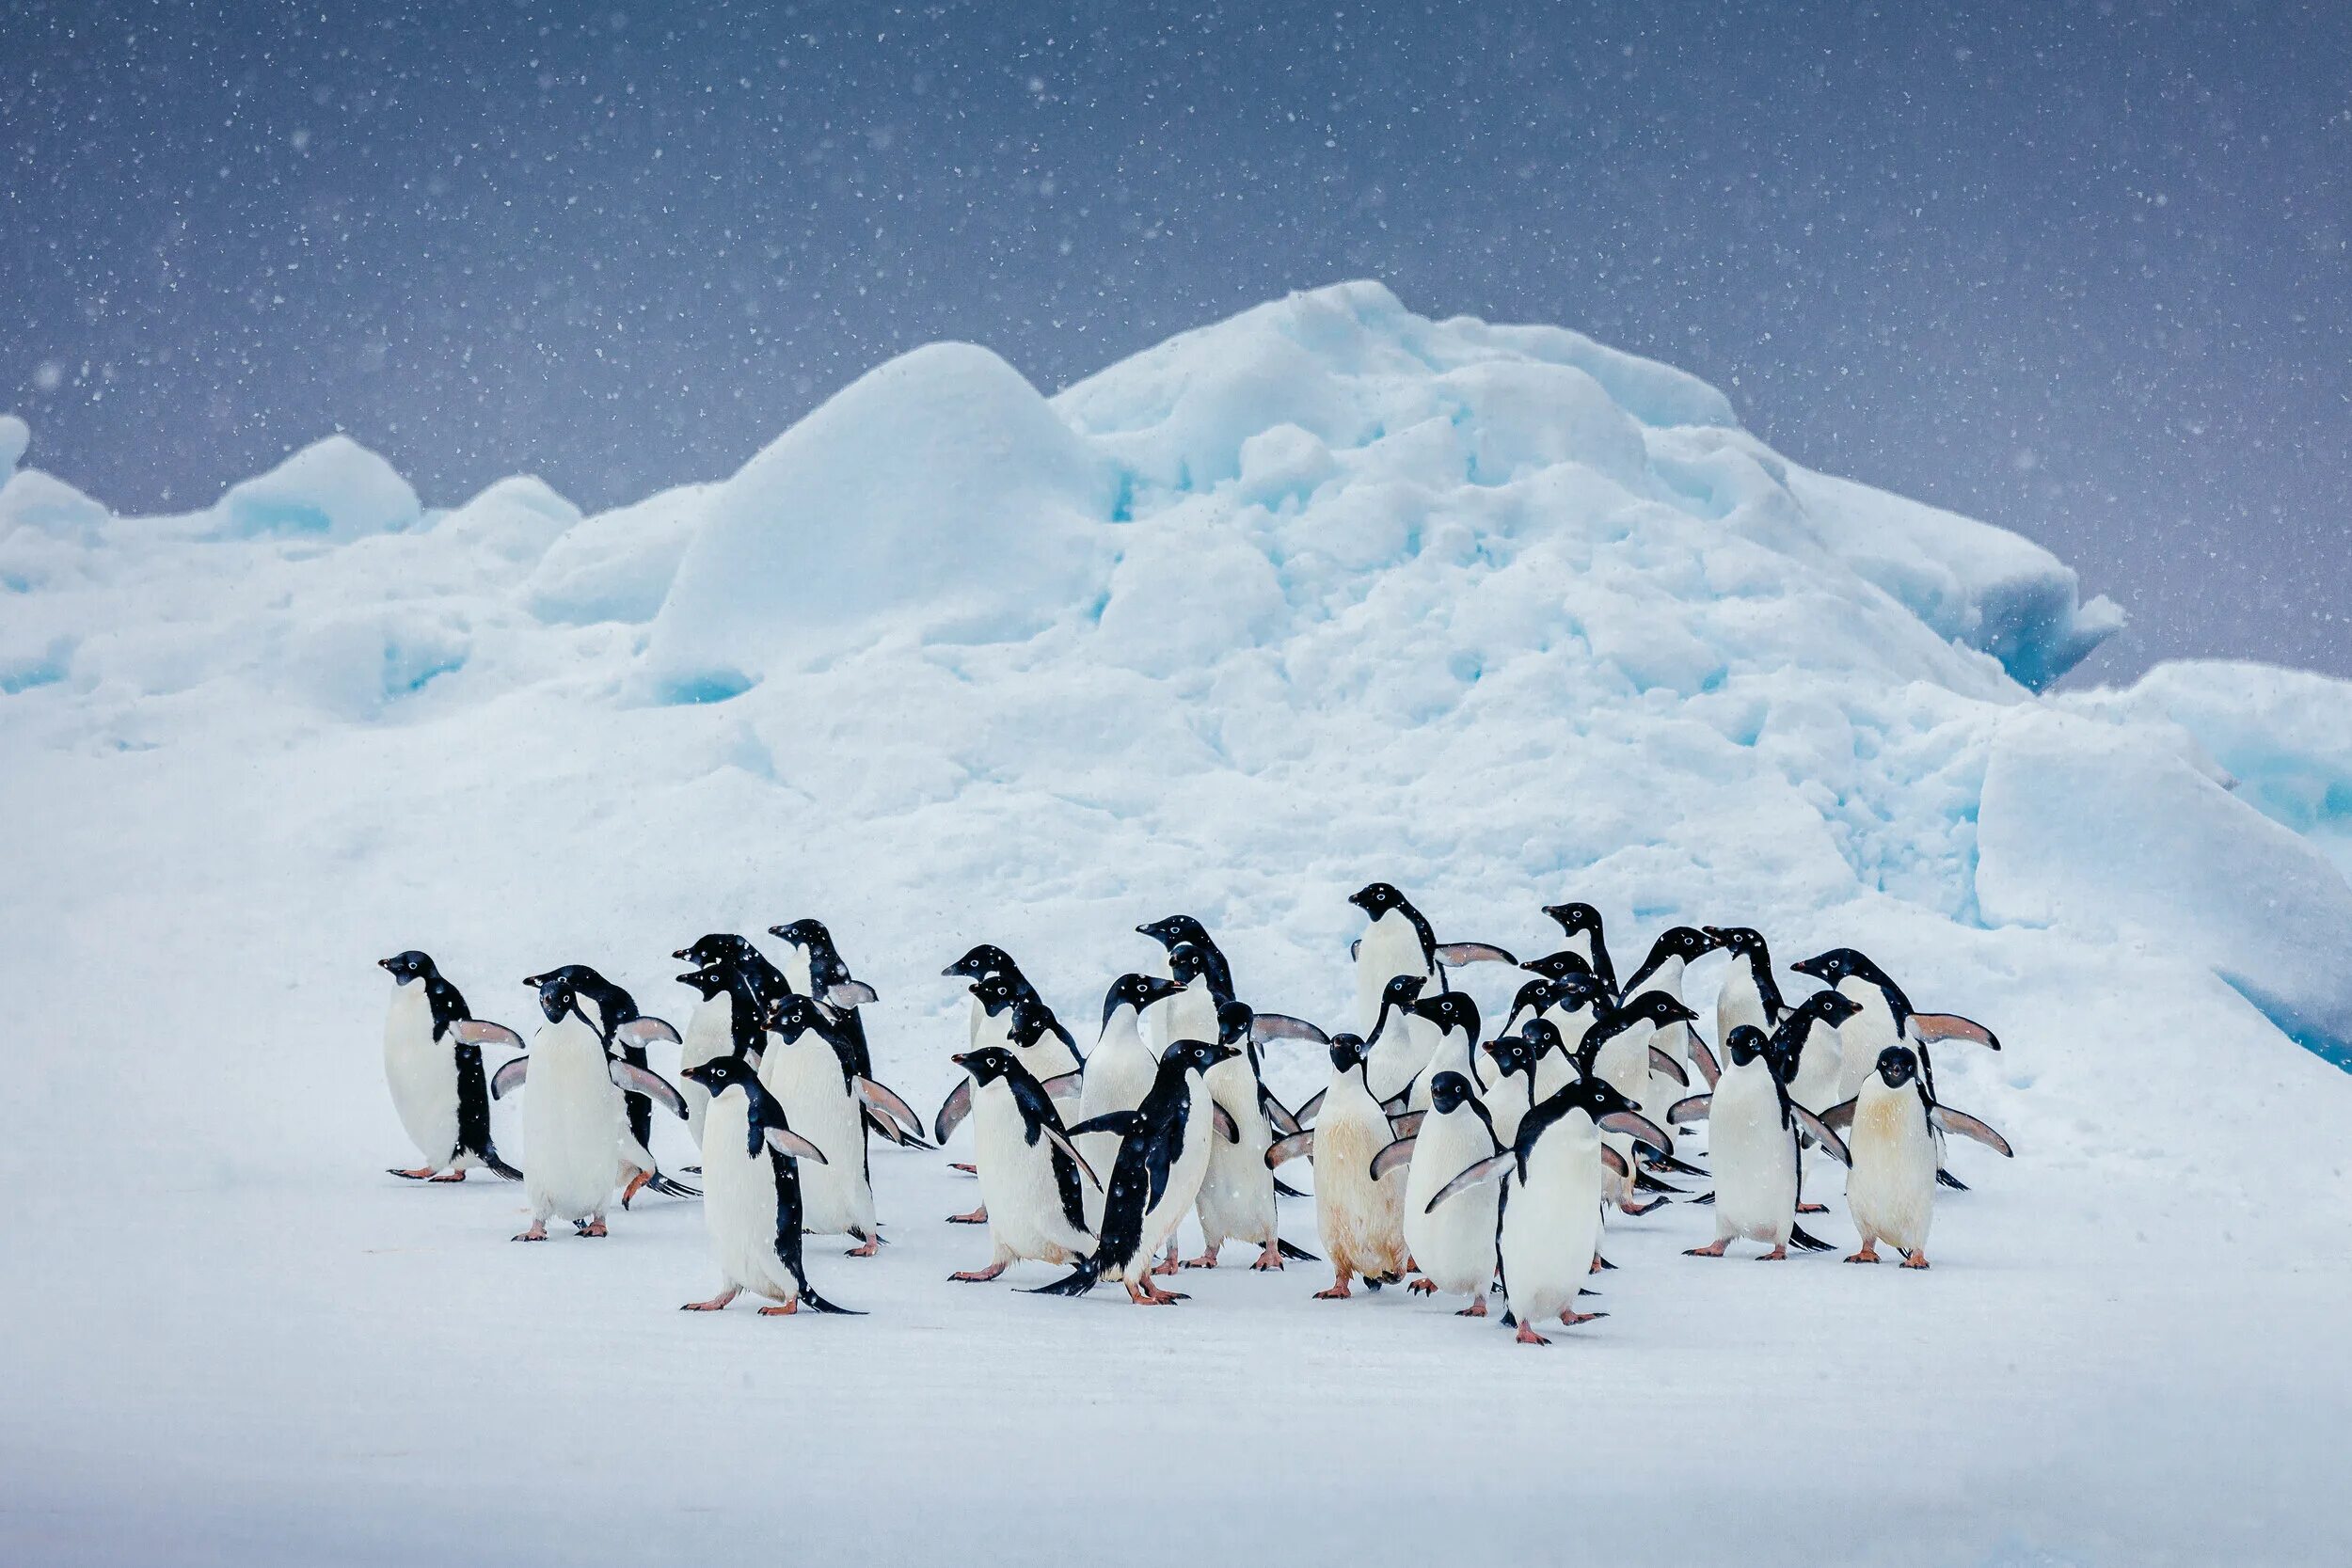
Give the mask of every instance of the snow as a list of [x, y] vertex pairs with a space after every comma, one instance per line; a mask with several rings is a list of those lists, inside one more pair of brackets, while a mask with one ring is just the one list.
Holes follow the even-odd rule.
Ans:
[[[2323, 1479], [2352, 1403], [2340, 1317], [2352, 1194], [2335, 1135], [2352, 898], [2331, 856], [2352, 802], [2352, 689], [2255, 666], [2163, 666], [2128, 692], [2035, 694], [2121, 622], [2029, 542], [1798, 467], [1740, 431], [1712, 388], [1559, 330], [1420, 319], [1374, 283], [1301, 293], [1180, 338], [1048, 398], [983, 348], [936, 344], [870, 372], [728, 477], [588, 517], [529, 478], [430, 512], [379, 457], [335, 436], [185, 517], [116, 518], [27, 469], [0, 492], [0, 808], [18, 831], [0, 909], [0, 981], [21, 1019], [0, 1173], [13, 1178], [0, 1507], [23, 1559], [643, 1560], [753, 1548], [1017, 1561], [1184, 1536], [1306, 1560], [1671, 1550], [1689, 1562], [2317, 1560], [2340, 1541]], [[1621, 968], [1678, 920], [1757, 925], [1782, 962], [1842, 942], [1865, 947], [1926, 1007], [1981, 1018], [2007, 1049], [1938, 1052], [1939, 1088], [2011, 1136], [2014, 1164], [1961, 1148], [1926, 1274], [1681, 1259], [1712, 1229], [1680, 1206], [1611, 1227], [1603, 1320], [1538, 1353], [1399, 1294], [1321, 1305], [1316, 1272], [1214, 1274], [1167, 1313], [946, 1284], [984, 1244], [940, 1219], [972, 1199], [937, 1156], [877, 1153], [883, 1255], [811, 1254], [818, 1287], [867, 1318], [681, 1317], [711, 1281], [693, 1206], [654, 1199], [599, 1242], [514, 1247], [518, 1189], [410, 1187], [380, 1173], [412, 1159], [380, 1083], [381, 956], [422, 945], [486, 1016], [529, 1025], [525, 973], [591, 961], [682, 1023], [671, 951], [703, 933], [820, 914], [881, 999], [866, 1014], [881, 1074], [926, 1110], [949, 1089], [962, 1000], [939, 966], [979, 939], [1013, 951], [1081, 1036], [1108, 980], [1152, 957], [1135, 924], [1182, 909], [1219, 935], [1249, 1001], [1337, 1023], [1348, 994], [1349, 891], [1377, 877], [1406, 887], [1447, 937], [1549, 947], [1541, 904], [1581, 896], [1603, 909]], [[1315, 1053], [1277, 1046], [1268, 1072], [1294, 1104], [1322, 1083]], [[1499, 1009], [1507, 975], [1464, 974]]]

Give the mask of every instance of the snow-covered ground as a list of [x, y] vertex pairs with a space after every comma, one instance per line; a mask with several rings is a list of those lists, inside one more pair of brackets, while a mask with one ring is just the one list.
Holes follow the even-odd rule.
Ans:
[[[2352, 1423], [2352, 1185], [2344, 1167], [2352, 1045], [2352, 689], [2251, 665], [2166, 665], [2129, 690], [2036, 695], [2122, 621], [2043, 550], [1993, 528], [1797, 467], [1742, 432], [1712, 388], [1559, 329], [1422, 320], [1363, 282], [1293, 296], [1144, 353], [1048, 400], [983, 349], [938, 344], [873, 371], [728, 478], [590, 517], [529, 478], [433, 511], [380, 458], [337, 437], [187, 516], [122, 518], [21, 462], [23, 426], [0, 420], [1, 797], [0, 991], [10, 1003], [0, 1299], [0, 1555], [18, 1561], [859, 1560], [1271, 1559], [2065, 1563], [2341, 1560], [2347, 1537], [2329, 1487]], [[529, 1029], [524, 974], [581, 960], [682, 1022], [673, 949], [704, 933], [819, 914], [882, 1000], [866, 1012], [882, 1073], [927, 1111], [950, 1087], [961, 995], [938, 968], [978, 939], [1011, 949], [1083, 1037], [1106, 981], [1152, 956], [1135, 923], [1183, 910], [1209, 922], [1258, 1005], [1343, 1023], [1352, 889], [1376, 877], [1406, 887], [1447, 936], [1544, 951], [1543, 902], [1597, 902], [1623, 964], [1676, 920], [1757, 925], [1784, 962], [1839, 942], [1866, 947], [1925, 1006], [1984, 1019], [2008, 1049], [1938, 1055], [1944, 1097], [2003, 1128], [2018, 1160], [1960, 1146], [1927, 1273], [1682, 1259], [1712, 1227], [1681, 1205], [1611, 1227], [1603, 1319], [1538, 1352], [1398, 1293], [1318, 1304], [1319, 1271], [1187, 1276], [1194, 1302], [1159, 1313], [945, 1282], [985, 1254], [980, 1233], [943, 1224], [975, 1191], [933, 1154], [876, 1154], [887, 1249], [866, 1261], [812, 1243], [818, 1287], [867, 1317], [680, 1316], [712, 1283], [694, 1205], [651, 1199], [604, 1240], [517, 1248], [518, 1188], [410, 1186], [381, 1173], [413, 1159], [381, 1085], [382, 955], [424, 946], [483, 1013]], [[1271, 1076], [1294, 1103], [1321, 1083], [1314, 1053], [1278, 1045]], [[1311, 1207], [1286, 1202], [1286, 1231], [1313, 1247]]]

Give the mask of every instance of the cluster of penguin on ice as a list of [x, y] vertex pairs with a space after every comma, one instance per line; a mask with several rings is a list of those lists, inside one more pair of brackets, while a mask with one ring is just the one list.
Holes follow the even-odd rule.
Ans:
[[[1438, 943], [1428, 922], [1394, 886], [1376, 881], [1351, 896], [1370, 923], [1352, 949], [1359, 1033], [1335, 1033], [1237, 1000], [1228, 959], [1198, 919], [1179, 915], [1136, 928], [1162, 945], [1162, 973], [1123, 974], [1108, 988], [1095, 1047], [1085, 1054], [1009, 955], [980, 944], [943, 972], [969, 982], [968, 1047], [952, 1058], [965, 1075], [927, 1130], [941, 1147], [969, 1118], [982, 1206], [951, 1220], [988, 1227], [990, 1260], [955, 1280], [989, 1281], [1023, 1259], [1070, 1269], [1040, 1292], [1076, 1296], [1115, 1276], [1139, 1306], [1184, 1300], [1157, 1281], [1183, 1267], [1214, 1267], [1225, 1242], [1256, 1243], [1255, 1270], [1314, 1258], [1277, 1233], [1281, 1164], [1311, 1160], [1319, 1236], [1335, 1275], [1319, 1299], [1348, 1297], [1353, 1280], [1469, 1298], [1460, 1315], [1482, 1318], [1498, 1290], [1521, 1342], [1546, 1343], [1534, 1325], [1589, 1322], [1575, 1304], [1599, 1256], [1605, 1212], [1645, 1213], [1681, 1193], [1664, 1176], [1711, 1177], [1715, 1241], [1690, 1255], [1720, 1257], [1734, 1239], [1764, 1244], [1768, 1260], [1829, 1247], [1800, 1227], [1808, 1156], [1843, 1164], [1859, 1262], [1877, 1262], [1882, 1242], [1921, 1270], [1937, 1185], [1964, 1188], [1943, 1165], [1947, 1132], [2011, 1153], [1998, 1132], [1936, 1099], [1931, 1047], [1953, 1039], [1999, 1050], [1993, 1033], [1962, 1016], [1916, 1012], [1899, 985], [1860, 951], [1839, 947], [1790, 966], [1824, 988], [1792, 1005], [1782, 995], [1764, 938], [1751, 927], [1669, 928], [1621, 983], [1591, 904], [1547, 906], [1564, 945], [1527, 963], [1486, 942]], [[516, 1032], [478, 1017], [422, 951], [378, 960], [396, 981], [384, 1042], [392, 1100], [426, 1163], [396, 1176], [454, 1182], [478, 1166], [526, 1184], [533, 1217], [518, 1241], [542, 1241], [556, 1218], [600, 1237], [616, 1190], [624, 1210], [643, 1188], [702, 1200], [723, 1290], [688, 1310], [719, 1310], [748, 1289], [769, 1315], [845, 1311], [810, 1288], [803, 1236], [842, 1233], [870, 1257], [882, 1243], [867, 1157], [869, 1135], [926, 1149], [920, 1118], [874, 1075], [859, 1011], [876, 993], [852, 976], [819, 921], [771, 927], [786, 947], [782, 967], [739, 935], [712, 933], [676, 953], [701, 998], [683, 1036], [584, 964], [529, 976], [546, 1021], [526, 1051], [485, 1076], [483, 1048], [525, 1049]], [[1294, 1112], [1265, 1086], [1260, 1047], [1287, 1039], [1327, 1049], [1328, 1085]], [[1531, 973], [1492, 1038], [1471, 996], [1448, 985], [1447, 969], [1484, 961]], [[700, 1190], [660, 1169], [647, 1145], [656, 1105], [684, 1118], [702, 1154]], [[1681, 995], [1686, 966], [1712, 952], [1729, 954], [1711, 1050]], [[490, 1139], [489, 1101], [524, 1086], [522, 1169], [503, 1160]], [[1708, 1169], [1677, 1156], [1673, 1132], [1708, 1123]], [[678, 1085], [650, 1069], [649, 1046], [679, 1045]], [[1205, 1249], [1180, 1260], [1176, 1232], [1194, 1214]]]

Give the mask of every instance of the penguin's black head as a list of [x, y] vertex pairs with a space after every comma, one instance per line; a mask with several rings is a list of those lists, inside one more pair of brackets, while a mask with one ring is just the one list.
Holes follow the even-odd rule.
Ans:
[[1436, 1074], [1430, 1081], [1431, 1108], [1438, 1114], [1447, 1114], [1458, 1108], [1472, 1097], [1471, 1085], [1463, 1074], [1448, 1070]]
[[1561, 927], [1564, 935], [1571, 937], [1583, 932], [1598, 933], [1602, 927], [1602, 920], [1598, 911], [1591, 904], [1580, 901], [1546, 906], [1542, 911]]
[[1349, 897], [1348, 902], [1363, 910], [1370, 918], [1376, 920], [1387, 911], [1404, 905], [1406, 901], [1401, 892], [1391, 884], [1382, 881], [1375, 881], [1360, 889]]
[[749, 944], [741, 936], [732, 933], [710, 933], [704, 936], [689, 946], [673, 953], [675, 958], [691, 961], [702, 968], [707, 968], [736, 959]]
[[1549, 1052], [1565, 1049], [1564, 1039], [1556, 1026], [1548, 1020], [1534, 1018], [1522, 1023], [1518, 1037], [1530, 1050], [1531, 1060], [1539, 1059]]
[[1006, 1076], [1016, 1065], [1012, 1053], [1002, 1046], [989, 1046], [978, 1050], [955, 1054], [950, 1059], [964, 1069], [977, 1085], [984, 1085]]
[[812, 999], [797, 993], [788, 993], [773, 999], [770, 1005], [767, 1027], [788, 1042], [797, 1039], [801, 1034], [818, 1024], [820, 1017]]
[[1734, 955], [1744, 956], [1763, 955], [1767, 950], [1765, 939], [1759, 931], [1751, 927], [1704, 927], [1704, 934], [1711, 939], [1716, 946]]
[[571, 976], [561, 970], [527, 978], [524, 983], [538, 989], [540, 1005], [545, 1017], [551, 1022], [559, 1022], [577, 1006], [577, 989]]
[[1206, 941], [1206, 930], [1201, 922], [1190, 915], [1174, 915], [1136, 927], [1136, 931], [1161, 943], [1164, 948], [1172, 948], [1179, 942], [1200, 942]]
[[1578, 975], [1589, 976], [1592, 972], [1589, 964], [1581, 955], [1564, 949], [1523, 963], [1520, 967], [1549, 980], [1558, 981]]
[[1102, 1021], [1106, 1024], [1114, 1012], [1121, 1006], [1131, 1006], [1139, 1012], [1159, 999], [1173, 994], [1182, 989], [1177, 983], [1165, 977], [1128, 974], [1120, 977], [1105, 992]]
[[1653, 945], [1650, 956], [1653, 963], [1670, 958], [1680, 958], [1688, 962], [1715, 950], [1721, 943], [1717, 937], [1708, 932], [1688, 926], [1677, 926], [1661, 934]]
[[1840, 1025], [1861, 1010], [1861, 1005], [1837, 990], [1824, 990], [1808, 997], [1793, 1011], [1833, 1027]]
[[1232, 1046], [1192, 1039], [1172, 1042], [1162, 1060], [1182, 1060], [1188, 1069], [1204, 1073], [1220, 1063], [1239, 1056], [1242, 1053]]
[[1661, 1026], [1674, 1022], [1693, 1021], [1697, 1017], [1694, 1012], [1664, 990], [1647, 990], [1624, 1005], [1623, 1011], [1629, 1017]]
[[994, 1017], [1015, 1003], [1024, 993], [1022, 989], [1003, 974], [993, 974], [977, 982], [969, 988], [971, 994], [980, 1001], [987, 1015]]
[[1734, 1028], [1725, 1042], [1725, 1053], [1732, 1065], [1745, 1066], [1764, 1053], [1770, 1043], [1768, 1037], [1761, 1029], [1750, 1024], [1742, 1024]]
[[1583, 1108], [1596, 1120], [1613, 1113], [1638, 1111], [1638, 1104], [1604, 1079], [1593, 1076], [1580, 1079], [1569, 1085], [1561, 1091], [1570, 1104]]
[[1180, 941], [1168, 948], [1168, 959], [1171, 973], [1180, 984], [1188, 985], [1201, 977], [1208, 971], [1208, 959], [1203, 950], [1190, 942]]
[[1014, 971], [1015, 967], [1008, 955], [1000, 948], [991, 944], [984, 943], [976, 945], [941, 972], [944, 975], [977, 980], [991, 974]]
[[1383, 1007], [1409, 1008], [1417, 1000], [1427, 982], [1424, 977], [1414, 975], [1398, 975], [1391, 978], [1383, 990]]
[[407, 950], [392, 957], [377, 960], [379, 966], [391, 974], [397, 983], [404, 986], [415, 980], [436, 978], [437, 972], [430, 957], [420, 950]]
[[1361, 1037], [1352, 1033], [1343, 1032], [1332, 1037], [1328, 1048], [1329, 1060], [1335, 1071], [1343, 1073], [1360, 1067], [1366, 1059], [1365, 1043]]
[[1801, 960], [1789, 966], [1793, 972], [1814, 977], [1834, 988], [1846, 977], [1858, 977], [1874, 984], [1888, 984], [1883, 972], [1863, 953], [1849, 947], [1839, 947]]
[[829, 930], [821, 921], [812, 918], [802, 918], [787, 924], [770, 927], [770, 934], [805, 948], [830, 947], [832, 943]]
[[732, 979], [732, 972], [727, 968], [717, 966], [708, 966], [677, 975], [678, 982], [693, 988], [707, 1000], [729, 989]]
[[680, 1076], [702, 1086], [714, 1098], [730, 1088], [741, 1086], [756, 1076], [749, 1062], [734, 1055], [721, 1055], [682, 1069]]
[[1039, 997], [1031, 993], [1025, 993], [1014, 1002], [1008, 1033], [1013, 1042], [1024, 1049], [1034, 1047], [1054, 1027], [1056, 1020], [1048, 1006]]
[[1524, 1073], [1532, 1075], [1535, 1059], [1535, 1048], [1523, 1035], [1518, 1036], [1503, 1036], [1489, 1043], [1486, 1048], [1502, 1074]]
[[1449, 991], [1437, 996], [1419, 999], [1410, 1006], [1416, 1015], [1434, 1023], [1446, 1033], [1462, 1032], [1474, 1041], [1480, 1032], [1482, 1021], [1476, 1004], [1466, 992]]
[[1220, 1044], [1241, 1046], [1249, 1039], [1255, 1012], [1248, 1006], [1237, 1001], [1221, 1005], [1217, 1010]]
[[1917, 1076], [1919, 1064], [1916, 1054], [1907, 1046], [1894, 1045], [1883, 1050], [1876, 1062], [1876, 1073], [1889, 1088], [1899, 1089]]
[[1561, 998], [1565, 990], [1561, 982], [1538, 976], [1524, 983], [1516, 994], [1510, 1011], [1511, 1015], [1522, 1011], [1540, 1012], [1547, 1009]]

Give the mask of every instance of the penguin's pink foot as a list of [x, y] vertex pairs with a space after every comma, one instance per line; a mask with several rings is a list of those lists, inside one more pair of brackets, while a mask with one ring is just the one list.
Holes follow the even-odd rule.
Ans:
[[1278, 1243], [1270, 1242], [1264, 1245], [1260, 1256], [1249, 1267], [1254, 1271], [1281, 1271], [1284, 1267], [1284, 1261]]
[[1603, 1258], [1596, 1254], [1588, 1270], [1588, 1274], [1597, 1274], [1606, 1271], [1611, 1267]]
[[794, 1300], [779, 1305], [760, 1307], [757, 1313], [764, 1317], [772, 1317], [795, 1315], [799, 1309], [799, 1302], [797, 1296]]
[[997, 1262], [983, 1270], [958, 1272], [949, 1276], [951, 1281], [965, 1282], [987, 1282], [998, 1277], [1009, 1264], [1008, 1262]]
[[1406, 1289], [1409, 1293], [1419, 1295], [1430, 1295], [1437, 1292], [1437, 1287], [1432, 1280], [1425, 1278], [1417, 1278], [1408, 1282]]
[[548, 1239], [543, 1224], [534, 1223], [529, 1229], [513, 1237], [512, 1240], [519, 1242], [543, 1242]]
[[1795, 1213], [1822, 1213], [1828, 1212], [1826, 1206], [1819, 1203], [1801, 1203], [1796, 1206]]
[[986, 1224], [988, 1217], [986, 1207], [983, 1205], [966, 1213], [949, 1215], [946, 1223], [967, 1225]]
[[1524, 1321], [1520, 1321], [1515, 1341], [1518, 1343], [1546, 1346], [1551, 1343], [1549, 1339], [1536, 1333], [1531, 1325]]
[[1922, 1252], [1908, 1253], [1900, 1267], [1913, 1270], [1926, 1270], [1931, 1266]]
[[1132, 1304], [1143, 1306], [1154, 1305], [1151, 1295], [1143, 1286], [1133, 1282], [1126, 1282], [1126, 1288]]
[[622, 1192], [620, 1202], [622, 1207], [627, 1210], [634, 1196], [638, 1195], [652, 1179], [652, 1172], [641, 1169], [636, 1169]]
[[976, 1164], [961, 1162], [950, 1162], [950, 1168], [969, 1175], [977, 1176]]
[[389, 1169], [388, 1174], [412, 1180], [430, 1180], [436, 1179], [436, 1167], [426, 1166], [410, 1169]]
[[605, 1238], [608, 1234], [606, 1224], [602, 1218], [598, 1217], [583, 1225], [576, 1226], [576, 1234], [584, 1238]]
[[1171, 1305], [1189, 1299], [1185, 1293], [1164, 1291], [1147, 1282], [1147, 1299], [1150, 1305]]
[[683, 1304], [679, 1310], [702, 1312], [723, 1310], [739, 1294], [739, 1287], [730, 1287], [718, 1295], [708, 1300]]
[[1785, 1243], [1774, 1247], [1770, 1251], [1760, 1256], [1757, 1260], [1774, 1261], [1787, 1259], [1788, 1255]]
[[1727, 1246], [1728, 1238], [1721, 1238], [1709, 1245], [1686, 1249], [1684, 1255], [1692, 1257], [1722, 1258]]
[[1181, 1267], [1187, 1269], [1213, 1269], [1217, 1266], [1217, 1252], [1212, 1249], [1196, 1258], [1182, 1259]]
[[1336, 1279], [1333, 1286], [1314, 1293], [1313, 1299], [1321, 1300], [1348, 1299], [1352, 1294], [1349, 1281], [1344, 1275]]
[[1177, 1273], [1181, 1265], [1172, 1253], [1155, 1265], [1151, 1272], [1152, 1275], [1171, 1275]]
[[1471, 1305], [1456, 1311], [1455, 1315], [1470, 1318], [1483, 1319], [1487, 1316], [1487, 1307], [1486, 1298], [1481, 1296], [1473, 1301]]
[[1844, 1260], [1849, 1263], [1877, 1264], [1880, 1260], [1873, 1243], [1867, 1243], [1855, 1253], [1847, 1257]]
[[846, 1251], [845, 1256], [866, 1258], [877, 1255], [880, 1245], [880, 1238], [878, 1234], [868, 1237], [858, 1246]]

